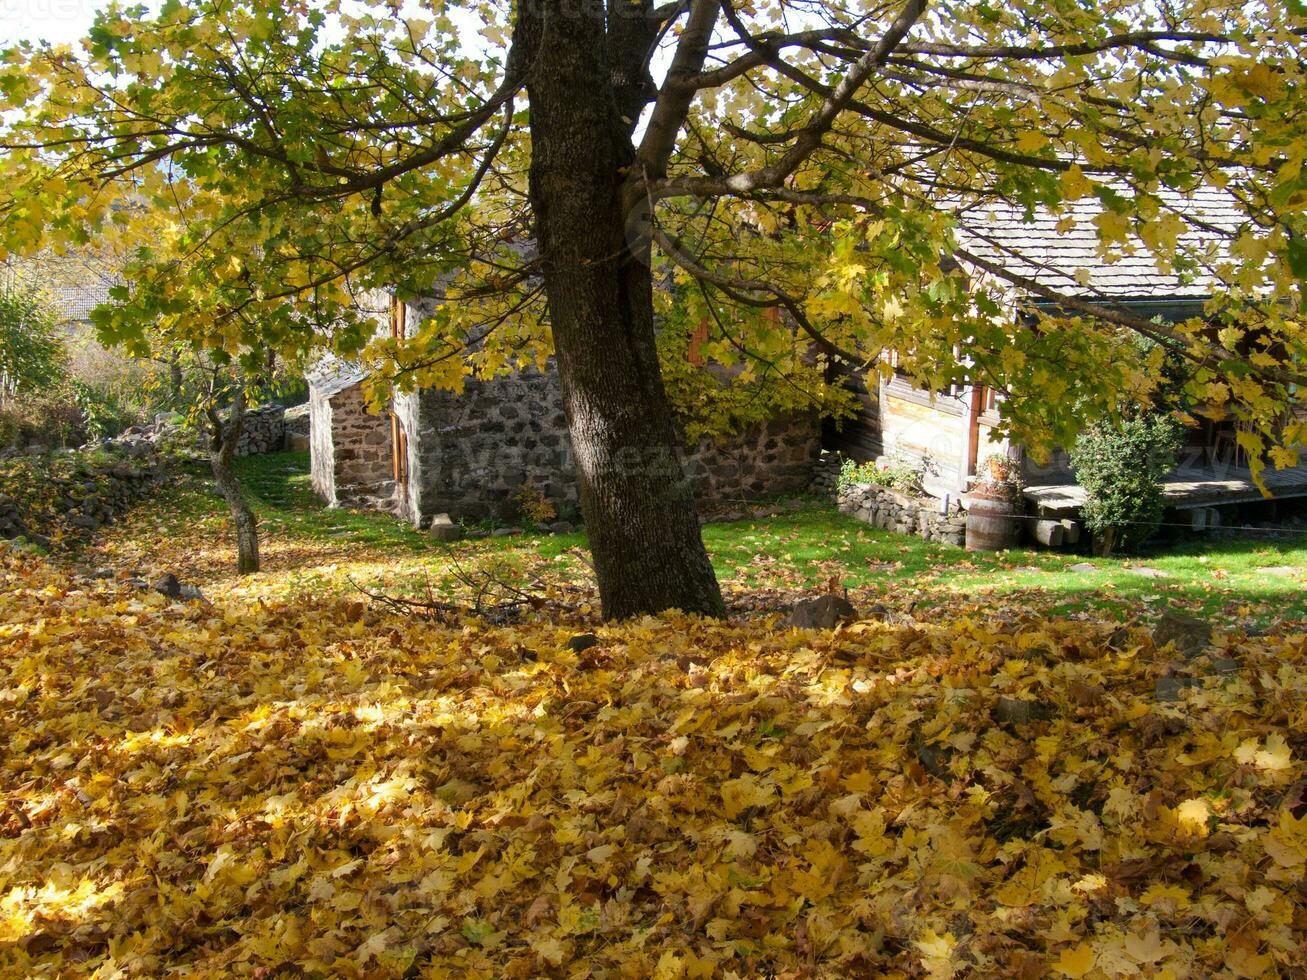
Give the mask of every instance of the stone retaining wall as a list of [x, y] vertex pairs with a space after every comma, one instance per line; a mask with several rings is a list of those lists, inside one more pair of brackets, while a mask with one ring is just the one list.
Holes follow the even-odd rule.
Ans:
[[241, 457], [280, 451], [284, 447], [286, 429], [284, 417], [285, 411], [283, 407], [278, 405], [267, 405], [248, 410], [243, 421], [242, 432], [234, 454]]
[[59, 464], [68, 459], [68, 455], [48, 457], [28, 457], [20, 469], [12, 467], [0, 474], [0, 483], [22, 480], [22, 487], [0, 485], [0, 538], [24, 538], [50, 548], [52, 535], [78, 537], [94, 532], [149, 496], [166, 475], [163, 467], [153, 460], [147, 461], [72, 459], [64, 472], [58, 472]]
[[[143, 457], [169, 445], [190, 444], [195, 450], [208, 454], [210, 445], [210, 437], [206, 426], [198, 431], [184, 429], [178, 416], [161, 415], [150, 424], [130, 427], [118, 435], [83, 448], [102, 448], [136, 457]], [[273, 404], [252, 408], [246, 412], [235, 454], [241, 457], [279, 451], [285, 448], [287, 426], [285, 420], [285, 410], [281, 405]]]
[[875, 527], [907, 534], [915, 534], [925, 540], [961, 546], [965, 544], [966, 514], [958, 501], [949, 501], [947, 514], [942, 512], [943, 501], [931, 497], [919, 498], [901, 493], [890, 488], [869, 484], [854, 484], [838, 491], [837, 502], [841, 512], [858, 518]]

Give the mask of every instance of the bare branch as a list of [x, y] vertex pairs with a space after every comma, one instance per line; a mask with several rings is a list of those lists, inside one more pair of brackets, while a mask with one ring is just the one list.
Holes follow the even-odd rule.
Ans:
[[697, 90], [694, 80], [702, 68], [720, 8], [720, 0], [694, 0], [665, 81], [657, 100], [638, 154], [638, 160], [646, 175], [655, 178], [665, 176], [668, 161]]

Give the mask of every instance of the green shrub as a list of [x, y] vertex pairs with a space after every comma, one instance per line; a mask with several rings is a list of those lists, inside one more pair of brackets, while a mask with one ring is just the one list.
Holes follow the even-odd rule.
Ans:
[[1084, 523], [1095, 534], [1095, 550], [1102, 555], [1110, 554], [1116, 547], [1135, 549], [1150, 539], [1159, 527], [1163, 510], [1162, 479], [1174, 467], [1177, 453], [1182, 445], [1182, 428], [1171, 416], [1154, 412], [1139, 415], [1114, 422], [1106, 421], [1095, 424], [1080, 436], [1070, 454], [1070, 463], [1077, 479], [1087, 492], [1088, 501], [1082, 512]]
[[74, 378], [69, 385], [74, 402], [82, 414], [83, 426], [87, 438], [95, 439], [116, 435], [129, 427], [146, 421], [147, 415], [139, 400], [128, 401], [122, 393], [111, 388]]
[[7, 400], [21, 394], [45, 391], [61, 383], [67, 375], [68, 357], [54, 316], [34, 289], [12, 283], [0, 288], [0, 400]]
[[869, 484], [887, 487], [908, 494], [921, 494], [924, 467], [920, 463], [902, 455], [890, 455], [860, 464], [851, 459], [843, 459], [837, 481], [837, 486], [841, 491], [855, 484]]

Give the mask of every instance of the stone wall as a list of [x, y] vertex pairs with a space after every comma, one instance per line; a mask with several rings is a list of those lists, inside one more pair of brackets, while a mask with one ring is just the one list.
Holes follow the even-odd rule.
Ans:
[[353, 385], [333, 394], [320, 390], [311, 391], [311, 419], [310, 442], [312, 483], [318, 494], [332, 506], [355, 506], [376, 509], [393, 509], [395, 486], [393, 479], [390, 418], [385, 414], [368, 414], [361, 385]]
[[[526, 483], [539, 488], [565, 519], [575, 519], [578, 504], [574, 463], [557, 372], [531, 369], [486, 381], [469, 378], [462, 393], [427, 389], [395, 407], [409, 434], [412, 478], [406, 516], [420, 524], [443, 512], [459, 518], [515, 520], [514, 493]], [[703, 509], [804, 491], [810, 482], [812, 466], [820, 451], [820, 433], [816, 418], [806, 416], [774, 422], [718, 443], [705, 439], [686, 453], [685, 464]]]
[[156, 486], [168, 476], [158, 459], [102, 458], [62, 451], [47, 455], [29, 456], [0, 462], [0, 538], [23, 538], [47, 547], [80, 539], [109, 523], [152, 494]]
[[425, 390], [412, 399], [406, 422], [411, 444], [410, 518], [420, 523], [443, 511], [459, 518], [515, 518], [512, 496], [526, 482], [540, 488], [565, 518], [575, 517], [577, 502], [573, 461], [557, 374], [528, 368], [513, 375], [487, 380], [468, 378], [463, 391]]
[[284, 407], [277, 405], [255, 407], [247, 411], [243, 421], [242, 432], [237, 444], [235, 454], [242, 457], [280, 451], [285, 445], [285, 434]]
[[284, 416], [285, 432], [285, 450], [297, 452], [309, 451], [311, 442], [311, 418], [309, 402], [287, 409]]
[[765, 425], [719, 441], [704, 438], [687, 454], [686, 469], [696, 485], [696, 492], [701, 508], [716, 508], [727, 504], [805, 492], [811, 483], [814, 467], [820, 455], [820, 423], [813, 414], [774, 419]]
[[901, 493], [890, 488], [867, 484], [856, 484], [840, 489], [836, 498], [841, 512], [859, 519], [875, 527], [906, 534], [915, 534], [925, 540], [961, 546], [965, 544], [966, 514], [958, 501], [949, 501], [947, 514], [942, 512], [943, 500], [928, 497], [920, 498]]

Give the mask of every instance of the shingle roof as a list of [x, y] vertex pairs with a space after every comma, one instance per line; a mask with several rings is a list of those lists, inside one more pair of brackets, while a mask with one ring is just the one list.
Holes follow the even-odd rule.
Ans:
[[75, 252], [60, 256], [50, 253], [12, 264], [12, 273], [15, 279], [31, 285], [40, 290], [63, 324], [88, 321], [92, 309], [109, 300], [109, 290], [121, 281], [119, 266], [104, 256], [90, 252]]
[[370, 372], [364, 369], [356, 363], [343, 360], [327, 352], [304, 373], [311, 390], [329, 398], [361, 382], [369, 376]]
[[[1157, 259], [1137, 236], [1129, 240], [1130, 249], [1117, 245], [1116, 252], [1129, 252], [1110, 261], [1100, 250], [1095, 219], [1106, 210], [1095, 197], [1070, 204], [1061, 215], [1039, 210], [1028, 222], [1022, 209], [1014, 206], [990, 206], [965, 213], [959, 239], [963, 247], [1047, 288], [1077, 297], [1142, 298], [1200, 298], [1210, 296], [1217, 281], [1209, 268], [1201, 268], [1181, 276], [1168, 269], [1159, 269]], [[1170, 191], [1161, 193], [1164, 214], [1169, 211], [1184, 219], [1189, 229], [1177, 239], [1182, 250], [1207, 251], [1206, 259], [1220, 259], [1223, 244], [1222, 237], [1202, 226], [1233, 232], [1249, 220], [1229, 192], [1215, 188], [1205, 188], [1187, 197]]]

